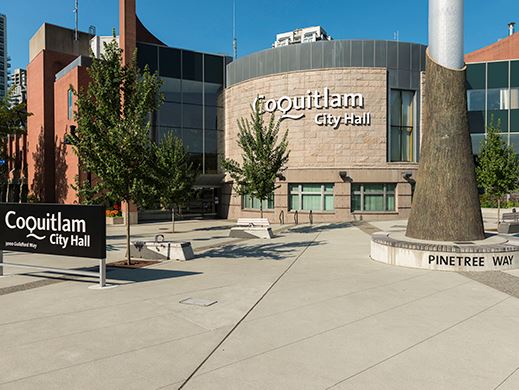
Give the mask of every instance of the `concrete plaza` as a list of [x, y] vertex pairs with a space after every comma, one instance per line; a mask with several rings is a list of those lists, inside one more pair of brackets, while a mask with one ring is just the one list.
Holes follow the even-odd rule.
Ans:
[[[369, 259], [370, 233], [379, 230], [404, 230], [406, 221], [324, 225], [276, 226], [276, 237], [273, 241], [227, 239], [229, 221], [189, 221], [177, 223], [176, 239], [191, 239], [197, 258], [187, 262], [170, 261], [135, 270], [108, 268], [109, 282], [120, 286], [104, 290], [89, 289], [96, 279], [77, 277], [65, 280], [59, 275], [19, 274], [26, 271], [6, 266], [6, 276], [0, 278], [0, 389], [160, 389], [262, 389], [519, 389], [519, 271], [484, 273], [476, 275], [398, 268], [373, 262]], [[7, 253], [4, 262], [34, 263], [71, 268], [95, 266], [96, 261]], [[108, 227], [109, 262], [123, 257], [124, 237], [123, 227]], [[169, 223], [135, 226], [135, 239], [151, 238], [160, 232], [171, 238]], [[216, 300], [216, 304], [207, 307], [181, 304], [184, 298]], [[494, 228], [493, 213], [485, 212], [487, 228]]]

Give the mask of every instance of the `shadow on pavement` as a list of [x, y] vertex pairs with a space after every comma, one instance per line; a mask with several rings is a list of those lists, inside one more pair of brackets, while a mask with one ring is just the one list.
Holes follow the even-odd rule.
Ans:
[[180, 277], [191, 276], [201, 274], [202, 272], [179, 271], [173, 270], [154, 269], [148, 268], [129, 269], [113, 268], [107, 267], [107, 277], [112, 280], [143, 282], [170, 279]]
[[301, 233], [316, 233], [328, 230], [338, 229], [352, 227], [352, 223], [343, 222], [339, 223], [322, 224], [314, 225], [309, 225], [299, 226], [293, 227], [289, 229], [290, 232]]
[[228, 245], [223, 247], [212, 249], [202, 253], [196, 257], [203, 258], [216, 258], [233, 259], [260, 258], [274, 260], [282, 260], [295, 254], [299, 250], [307, 247], [321, 245], [323, 242], [315, 241], [300, 241], [302, 242], [263, 244], [251, 246]]
[[207, 227], [192, 229], [192, 231], [215, 231], [228, 230], [235, 225], [230, 224], [228, 225], [208, 227]]

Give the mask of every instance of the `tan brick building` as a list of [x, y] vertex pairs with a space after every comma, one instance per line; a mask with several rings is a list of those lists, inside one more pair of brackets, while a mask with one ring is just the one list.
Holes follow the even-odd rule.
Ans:
[[[306, 43], [295, 46], [279, 47], [236, 60], [227, 65], [227, 87], [223, 95], [225, 137], [219, 141], [226, 157], [241, 161], [241, 151], [237, 145], [238, 119], [249, 117], [255, 99], [261, 99], [264, 109], [282, 120], [282, 130], [288, 129], [290, 156], [287, 170], [272, 198], [264, 203], [265, 216], [272, 222], [283, 220], [288, 223], [298, 218], [299, 222], [308, 222], [311, 214], [314, 222], [338, 222], [363, 219], [406, 218], [410, 210], [413, 185], [419, 155], [423, 60], [425, 47], [413, 44], [382, 41], [333, 41]], [[259, 216], [259, 200], [238, 196], [232, 189], [232, 183], [228, 177], [222, 193], [222, 215], [231, 218]]]

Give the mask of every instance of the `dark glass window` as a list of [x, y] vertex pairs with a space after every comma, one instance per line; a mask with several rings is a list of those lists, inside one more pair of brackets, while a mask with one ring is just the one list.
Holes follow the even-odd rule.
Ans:
[[218, 158], [217, 154], [206, 153], [205, 156], [205, 171], [204, 173], [208, 174], [212, 174], [217, 173], [217, 170]]
[[485, 119], [484, 111], [470, 111], [468, 114], [469, 125], [470, 133], [485, 133]]
[[215, 130], [206, 130], [205, 133], [205, 151], [208, 153], [216, 153], [217, 151], [218, 132]]
[[498, 128], [500, 132], [508, 132], [508, 110], [488, 110], [487, 115], [487, 127], [492, 125], [497, 128]]
[[187, 151], [194, 154], [199, 153], [203, 153], [203, 130], [199, 129], [193, 129], [183, 128], [183, 139], [184, 145]]
[[158, 48], [157, 46], [138, 43], [137, 46], [137, 62], [140, 69], [144, 69], [147, 64], [152, 74], [158, 70], [158, 57], [157, 59], [158, 52]]
[[203, 108], [201, 105], [183, 104], [183, 127], [193, 128], [197, 128], [202, 129], [203, 127]]
[[165, 101], [170, 102], [181, 102], [181, 80], [177, 79], [162, 77], [163, 82], [161, 88], [161, 92], [163, 93]]
[[395, 211], [395, 196], [396, 184], [353, 184], [352, 186], [351, 211], [369, 211], [388, 212]]
[[223, 58], [218, 56], [210, 55], [205, 54], [204, 57], [204, 78], [205, 82], [223, 84]]
[[222, 86], [221, 84], [209, 83], [206, 82], [204, 85], [205, 91], [205, 104], [211, 106], [216, 106], [218, 102], [217, 99], [222, 90]]
[[488, 88], [508, 88], [508, 70], [509, 62], [496, 62], [494, 63], [488, 63]]
[[175, 127], [181, 127], [181, 105], [178, 103], [174, 103], [164, 102], [159, 110], [159, 120], [160, 126]]
[[511, 78], [510, 83], [511, 87], [519, 87], [519, 61], [511, 61]]
[[159, 63], [160, 75], [162, 76], [174, 78], [181, 78], [181, 51], [178, 49], [161, 47], [159, 50]]
[[68, 91], [67, 98], [67, 119], [69, 119], [69, 120], [73, 118], [73, 91], [71, 87]]
[[187, 80], [182, 80], [182, 88], [183, 102], [193, 104], [203, 104], [203, 89], [204, 87], [202, 82]]
[[205, 106], [205, 128], [208, 129], [217, 129], [217, 108], [215, 107], [209, 106]]
[[485, 64], [472, 64], [468, 65], [466, 74], [468, 89], [486, 89], [485, 80]]
[[467, 95], [468, 111], [484, 111], [485, 109], [485, 89], [470, 89], [468, 90], [467, 91]]
[[183, 78], [189, 80], [202, 81], [202, 54], [184, 50], [182, 53], [182, 66]]
[[390, 150], [389, 151], [389, 162], [402, 161], [406, 162], [413, 161], [415, 156], [414, 149], [416, 137], [414, 123], [414, 91], [396, 90], [391, 90], [390, 103], [390, 109], [391, 119], [389, 137]]
[[517, 110], [511, 110], [510, 113], [510, 119], [511, 121], [510, 126], [510, 132], [515, 132], [519, 133], [519, 109], [515, 109]]

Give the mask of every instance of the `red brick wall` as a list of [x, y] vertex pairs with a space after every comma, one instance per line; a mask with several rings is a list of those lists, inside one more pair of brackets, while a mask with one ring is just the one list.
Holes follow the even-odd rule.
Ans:
[[[64, 143], [65, 137], [70, 131], [70, 126], [75, 124], [73, 117], [68, 119], [68, 92], [71, 85], [76, 91], [82, 88], [86, 88], [89, 80], [87, 71], [85, 67], [77, 67], [55, 82], [54, 87], [55, 150], [55, 186], [56, 202], [61, 203], [72, 204], [78, 202], [77, 193], [72, 187], [75, 183], [76, 176], [80, 174], [80, 167], [78, 158], [74, 152], [72, 146]], [[73, 111], [76, 111], [75, 103], [77, 99], [74, 95], [73, 102]]]
[[136, 31], [137, 27], [136, 6], [136, 0], [120, 0], [119, 20], [120, 32], [120, 46], [123, 50], [123, 63], [127, 63], [131, 58], [136, 47]]
[[28, 118], [27, 143], [28, 177], [29, 192], [33, 194], [43, 202], [55, 202], [55, 182], [54, 163], [55, 159], [54, 102], [54, 87], [55, 75], [75, 58], [75, 56], [46, 50], [39, 52], [27, 67], [27, 109], [33, 115]]

